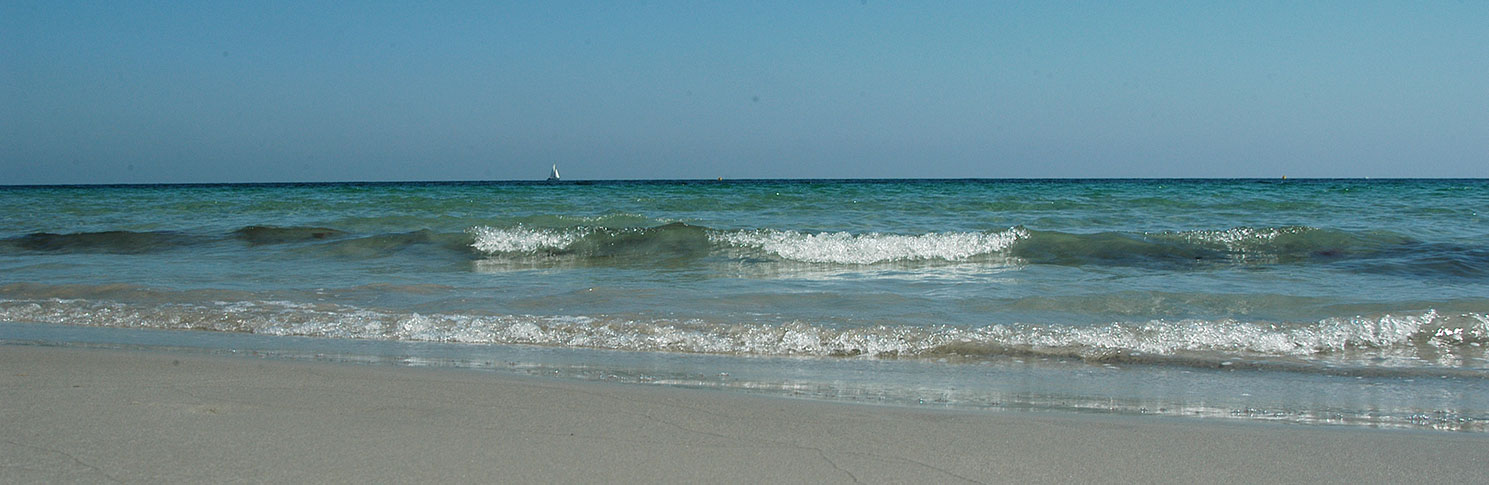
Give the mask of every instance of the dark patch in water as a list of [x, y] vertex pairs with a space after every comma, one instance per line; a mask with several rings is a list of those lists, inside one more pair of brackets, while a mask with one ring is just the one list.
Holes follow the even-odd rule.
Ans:
[[106, 231], [102, 232], [74, 233], [70, 234], [35, 233], [6, 240], [7, 246], [26, 251], [69, 253], [95, 253], [140, 254], [164, 251], [203, 242], [202, 238], [169, 232]]
[[233, 236], [252, 245], [263, 245], [322, 240], [338, 238], [345, 236], [345, 232], [334, 229], [321, 227], [287, 227], [265, 226], [248, 226], [233, 232]]

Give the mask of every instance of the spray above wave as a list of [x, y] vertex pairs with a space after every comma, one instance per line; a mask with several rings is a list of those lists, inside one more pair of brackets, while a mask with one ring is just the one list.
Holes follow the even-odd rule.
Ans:
[[1036, 358], [1076, 359], [1086, 361], [1210, 367], [1245, 365], [1327, 373], [1362, 371], [1433, 374], [1446, 372], [1489, 378], [1489, 361], [1484, 353], [1489, 342], [1489, 314], [1444, 315], [1433, 312], [1377, 315], [1293, 323], [1199, 320], [1124, 322], [1093, 326], [1049, 324], [998, 324], [979, 327], [886, 325], [851, 328], [825, 327], [799, 321], [783, 324], [587, 316], [495, 315], [390, 312], [333, 304], [274, 301], [239, 301], [202, 304], [139, 304], [71, 299], [0, 300], [0, 320], [112, 327], [203, 330], [276, 335], [485, 344], [516, 344], [620, 350], [766, 356], [959, 359]]

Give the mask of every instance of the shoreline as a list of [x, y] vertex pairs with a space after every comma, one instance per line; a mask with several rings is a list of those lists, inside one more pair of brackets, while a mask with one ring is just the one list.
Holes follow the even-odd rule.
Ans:
[[748, 482], [1074, 482], [1479, 482], [1489, 480], [1489, 440], [1479, 434], [1217, 421], [1200, 419], [1002, 411], [936, 410], [803, 400], [733, 392], [554, 379], [478, 371], [277, 360], [168, 351], [0, 345], [0, 414], [7, 424], [0, 433], [0, 482], [392, 481], [527, 482], [673, 481]]

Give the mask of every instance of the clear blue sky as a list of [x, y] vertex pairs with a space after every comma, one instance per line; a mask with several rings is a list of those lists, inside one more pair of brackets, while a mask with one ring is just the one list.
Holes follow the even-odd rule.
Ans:
[[1105, 2], [671, 1], [363, 2], [185, 2], [5, 0], [0, 12], [0, 184], [398, 180], [541, 179], [554, 162], [572, 179], [842, 177], [1489, 177], [1489, 2]]

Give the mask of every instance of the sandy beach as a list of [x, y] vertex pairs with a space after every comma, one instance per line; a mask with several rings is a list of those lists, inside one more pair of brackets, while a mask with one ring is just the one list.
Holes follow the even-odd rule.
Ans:
[[1489, 477], [1489, 439], [1481, 435], [1178, 419], [1045, 413], [945, 411], [830, 403], [711, 391], [549, 379], [472, 371], [290, 361], [168, 352], [0, 345], [0, 417], [0, 481], [11, 483], [66, 482], [701, 482], [1151, 482], [1482, 482]]

